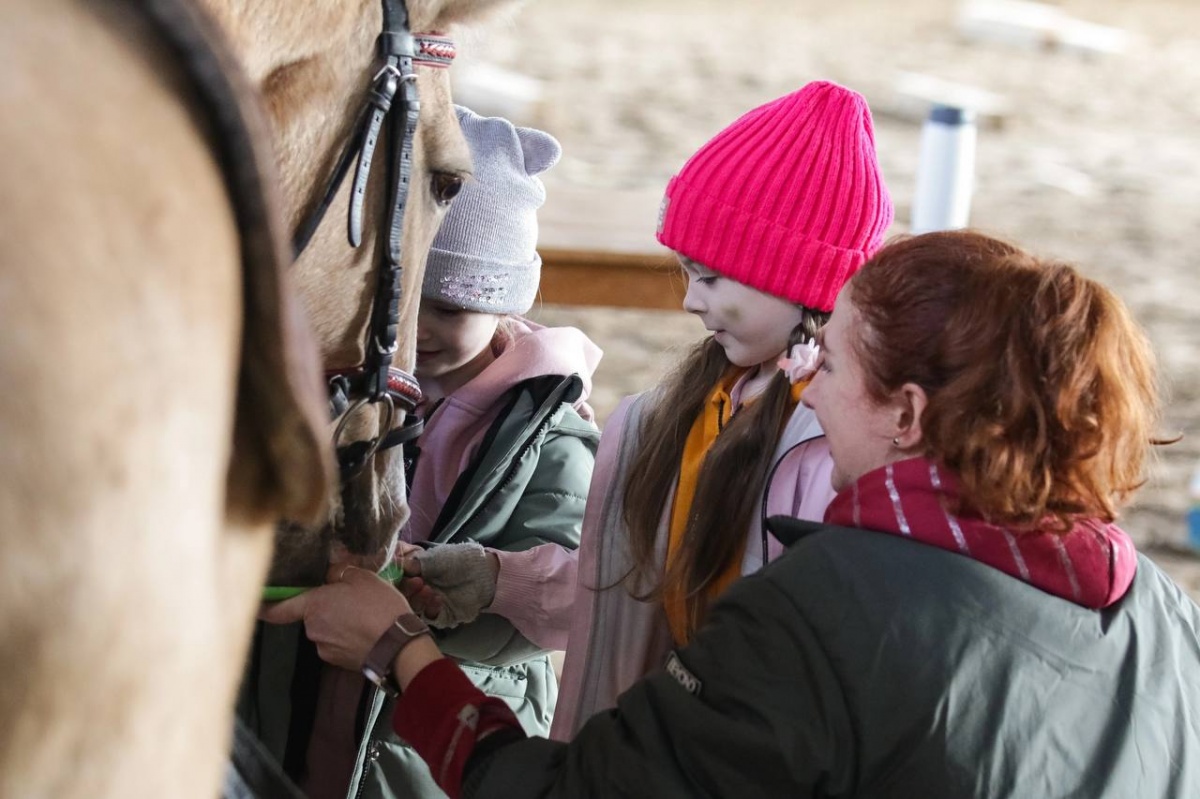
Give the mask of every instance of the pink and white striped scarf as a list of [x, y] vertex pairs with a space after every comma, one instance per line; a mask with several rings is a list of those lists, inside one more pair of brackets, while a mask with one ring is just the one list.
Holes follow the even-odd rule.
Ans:
[[1092, 609], [1107, 607], [1121, 598], [1130, 586], [1136, 571], [1136, 553], [1130, 537], [1117, 526], [1096, 520], [1082, 520], [1066, 534], [1047, 532], [1016, 532], [989, 523], [977, 516], [951, 514], [950, 510], [960, 490], [955, 475], [928, 459], [916, 458], [896, 462], [868, 473], [837, 495], [824, 514], [826, 523], [900, 535], [968, 557], [1002, 571], [1048, 593]]

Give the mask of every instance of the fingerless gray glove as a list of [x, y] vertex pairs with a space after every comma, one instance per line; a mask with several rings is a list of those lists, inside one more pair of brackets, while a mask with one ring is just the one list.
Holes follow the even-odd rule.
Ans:
[[414, 556], [420, 564], [421, 577], [429, 587], [438, 592], [442, 598], [442, 607], [436, 617], [425, 619], [430, 626], [448, 628], [472, 621], [493, 601], [496, 589], [496, 580], [486, 551], [480, 544], [468, 543], [439, 545], [418, 553]]

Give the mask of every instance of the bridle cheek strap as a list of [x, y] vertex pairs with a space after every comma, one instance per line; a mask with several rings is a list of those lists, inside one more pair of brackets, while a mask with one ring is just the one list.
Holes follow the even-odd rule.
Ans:
[[[384, 430], [374, 439], [342, 445], [340, 441], [346, 418], [339, 424], [334, 436], [344, 480], [361, 469], [376, 452], [415, 439], [422, 429], [421, 420], [411, 417], [399, 429], [389, 429], [397, 407], [409, 413], [421, 402], [421, 392], [416, 377], [391, 365], [398, 347], [398, 330], [402, 292], [402, 237], [413, 163], [413, 149], [420, 109], [414, 64], [441, 69], [449, 67], [457, 52], [453, 41], [439, 34], [414, 35], [410, 32], [408, 13], [404, 0], [382, 0], [383, 28], [377, 41], [383, 64], [371, 80], [363, 107], [319, 201], [298, 227], [292, 243], [296, 258], [304, 251], [332, 203], [352, 165], [357, 162], [352, 183], [346, 232], [351, 247], [361, 246], [367, 186], [380, 136], [387, 135], [387, 198], [386, 247], [378, 269], [362, 364], [354, 368], [327, 373], [331, 414], [335, 419], [351, 413], [366, 404], [386, 404]], [[392, 114], [399, 103], [399, 116]]]
[[[360, 160], [355, 180], [361, 180], [363, 187], [372, 162], [379, 131], [389, 110], [397, 88], [398, 70], [388, 70], [386, 53], [385, 64], [372, 79], [365, 103], [352, 129], [352, 133], [333, 171], [321, 199], [299, 225], [293, 238], [293, 250], [296, 258], [302, 254], [329, 208], [356, 157]], [[411, 59], [413, 65], [441, 69], [449, 68], [458, 53], [453, 39], [440, 34], [411, 34], [413, 52]], [[348, 231], [348, 241], [356, 248], [361, 242], [362, 216], [362, 197], [356, 194], [360, 201], [357, 212], [351, 206], [351, 219]], [[380, 46], [405, 48], [408, 44], [394, 34], [385, 32], [380, 35]]]

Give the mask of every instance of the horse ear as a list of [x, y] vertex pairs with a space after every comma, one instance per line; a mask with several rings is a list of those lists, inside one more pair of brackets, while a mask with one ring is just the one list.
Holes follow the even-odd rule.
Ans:
[[206, 40], [206, 55], [217, 63], [206, 72], [205, 99], [212, 103], [218, 123], [212, 139], [223, 167], [240, 234], [243, 271], [243, 329], [233, 447], [227, 482], [227, 514], [256, 521], [285, 519], [303, 523], [321, 522], [333, 495], [333, 457], [326, 441], [327, 414], [319, 350], [288, 277], [293, 253], [285, 233], [278, 180], [262, 103], [215, 25], [197, 17], [195, 30]]

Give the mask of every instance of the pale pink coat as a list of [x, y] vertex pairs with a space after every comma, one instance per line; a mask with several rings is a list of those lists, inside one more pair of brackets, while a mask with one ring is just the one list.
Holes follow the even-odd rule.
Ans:
[[[598, 451], [577, 557], [580, 580], [571, 612], [568, 648], [551, 737], [568, 740], [589, 716], [615, 705], [617, 696], [647, 674], [660, 668], [672, 645], [666, 618], [660, 603], [635, 601], [621, 585], [597, 592], [597, 582], [606, 586], [626, 571], [625, 528], [619, 524], [622, 487], [618, 483], [636, 446], [636, 430], [625, 425], [635, 404], [647, 394], [625, 399], [607, 422]], [[832, 465], [828, 445], [811, 410], [799, 405], [787, 424], [776, 449], [775, 468], [767, 493], [766, 516], [787, 515], [820, 522], [834, 494], [831, 483]], [[757, 518], [750, 528], [741, 573], [751, 574], [763, 565], [762, 526]], [[767, 556], [771, 561], [781, 554], [784, 546], [768, 533]], [[666, 515], [665, 509], [659, 540], [666, 541]], [[742, 388], [740, 381], [731, 392], [736, 405]], [[594, 626], [599, 611], [603, 615], [602, 630]]]

